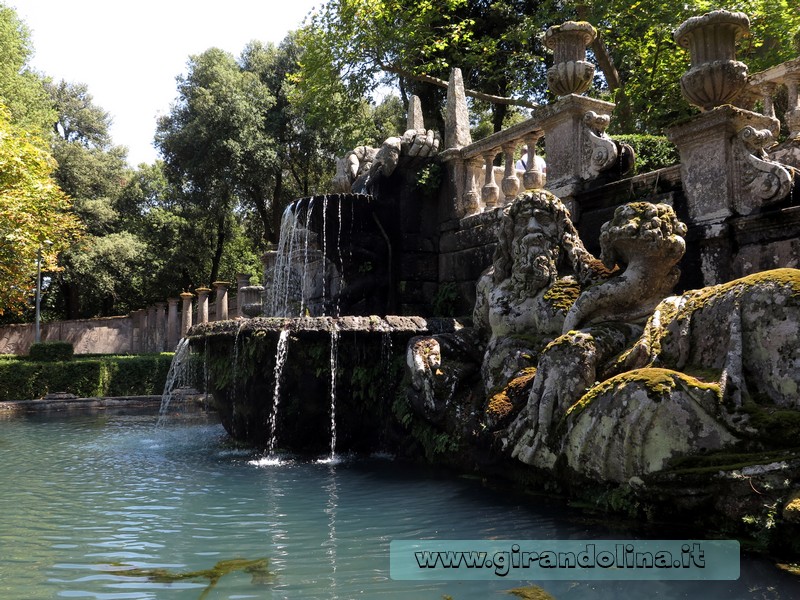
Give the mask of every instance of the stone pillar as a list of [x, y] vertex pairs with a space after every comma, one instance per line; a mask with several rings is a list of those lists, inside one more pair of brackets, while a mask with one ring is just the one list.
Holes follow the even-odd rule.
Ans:
[[155, 303], [156, 313], [156, 322], [154, 332], [155, 348], [154, 352], [161, 352], [165, 351], [166, 345], [167, 323], [167, 313], [166, 315], [167, 306], [166, 302], [161, 301]]
[[516, 173], [514, 155], [517, 145], [517, 141], [507, 143], [502, 146], [504, 158], [504, 177], [502, 181], [502, 189], [505, 199], [505, 204], [510, 202], [517, 196], [520, 187], [520, 183]]
[[240, 318], [245, 317], [242, 308], [244, 303], [242, 298], [241, 289], [244, 287], [250, 286], [252, 276], [250, 274], [240, 273], [236, 275], [236, 288], [237, 292], [236, 299], [236, 317]]
[[420, 98], [416, 95], [412, 95], [409, 100], [409, 104], [407, 116], [407, 130], [412, 130], [417, 131], [426, 129], [425, 128], [422, 109]]
[[145, 352], [145, 346], [144, 341], [146, 334], [146, 317], [147, 311], [142, 309], [132, 311], [131, 316], [133, 325], [132, 330], [131, 353], [141, 353]]
[[785, 117], [786, 123], [789, 130], [789, 137], [793, 139], [800, 139], [800, 94], [798, 90], [800, 89], [800, 74], [794, 74], [787, 77], [786, 85], [788, 98], [787, 107], [787, 111]]
[[180, 297], [182, 302], [181, 325], [180, 334], [181, 332], [181, 337], [185, 337], [192, 326], [192, 302], [193, 294], [189, 292], [181, 292]]
[[791, 189], [792, 175], [782, 166], [763, 157], [763, 149], [778, 132], [779, 124], [778, 120], [756, 113], [724, 105], [705, 112], [667, 130], [667, 138], [676, 145], [680, 155], [682, 183], [687, 200], [688, 225], [695, 227], [701, 238], [701, 257], [704, 285], [712, 285], [726, 280], [730, 267], [731, 244], [728, 231], [728, 221], [735, 216], [744, 216], [785, 197]]
[[157, 333], [158, 311], [157, 306], [153, 305], [147, 309], [147, 327], [146, 348], [146, 352], [151, 353], [157, 352]]
[[215, 306], [216, 310], [215, 321], [228, 320], [228, 288], [231, 282], [218, 281], [212, 283], [215, 291]]
[[446, 111], [445, 134], [445, 149], [460, 148], [471, 143], [470, 122], [462, 74], [460, 69], [454, 68], [451, 73], [448, 85]]
[[204, 288], [197, 288], [196, 291], [198, 297], [197, 306], [197, 323], [207, 323], [209, 320], [209, 296], [212, 289], [203, 287]]
[[574, 195], [582, 181], [591, 178], [593, 173], [598, 172], [602, 167], [593, 165], [597, 158], [603, 158], [603, 163], [608, 165], [608, 158], [616, 160], [616, 156], [608, 157], [595, 153], [595, 147], [602, 145], [601, 152], [609, 152], [614, 143], [604, 137], [603, 131], [598, 132], [595, 124], [598, 118], [609, 118], [615, 104], [583, 96], [570, 95], [560, 99], [551, 105], [541, 121], [541, 126], [545, 133], [545, 144], [547, 159], [547, 189], [562, 198]]
[[167, 299], [168, 306], [167, 313], [167, 351], [174, 351], [176, 348], [179, 340], [180, 334], [178, 316], [178, 303], [180, 302], [180, 298], [176, 297], [171, 297]]

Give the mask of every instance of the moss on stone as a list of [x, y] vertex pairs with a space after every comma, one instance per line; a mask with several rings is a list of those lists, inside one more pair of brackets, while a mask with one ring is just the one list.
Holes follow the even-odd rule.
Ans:
[[567, 313], [577, 299], [580, 293], [580, 288], [578, 282], [571, 278], [560, 278], [543, 294], [543, 299], [549, 303], [553, 308]]
[[713, 392], [717, 397], [721, 398], [721, 389], [718, 383], [707, 383], [688, 374], [662, 368], [648, 367], [622, 373], [613, 377], [594, 386], [572, 406], [567, 410], [567, 416], [580, 412], [591, 404], [595, 399], [604, 394], [616, 392], [623, 389], [628, 385], [634, 383], [642, 384], [659, 399], [668, 397], [672, 390], [679, 384], [696, 390]]
[[523, 370], [522, 374], [511, 380], [503, 390], [491, 396], [486, 409], [487, 416], [497, 421], [501, 420], [508, 416], [514, 411], [515, 407], [519, 407], [526, 402], [528, 393], [536, 373], [536, 367], [528, 367]]
[[800, 444], [800, 412], [795, 409], [780, 408], [773, 405], [762, 404], [749, 400], [744, 402], [741, 411], [749, 416], [749, 425], [757, 431], [759, 440], [770, 448], [785, 448], [794, 447]]

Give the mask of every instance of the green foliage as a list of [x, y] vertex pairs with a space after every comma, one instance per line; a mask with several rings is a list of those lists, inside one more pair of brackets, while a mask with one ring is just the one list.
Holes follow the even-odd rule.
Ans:
[[29, 351], [29, 356], [30, 360], [48, 362], [59, 361], [63, 361], [72, 359], [74, 352], [74, 348], [71, 342], [57, 341], [43, 342], [32, 344]]
[[29, 69], [28, 62], [33, 53], [29, 29], [21, 22], [13, 9], [4, 4], [0, 4], [0, 103], [8, 107], [10, 119], [12, 123], [44, 140], [51, 127], [54, 114], [40, 76]]
[[616, 141], [629, 144], [634, 150], [636, 156], [635, 169], [635, 174], [648, 173], [665, 167], [677, 165], [680, 160], [676, 147], [664, 136], [628, 134], [613, 136]]
[[59, 190], [51, 176], [55, 165], [51, 156], [26, 132], [11, 124], [8, 111], [0, 103], [0, 314], [22, 312], [28, 303], [36, 272], [37, 256], [41, 251], [43, 270], [54, 270], [57, 253], [68, 246], [78, 236], [80, 228], [76, 218], [70, 211], [70, 200]]
[[158, 395], [162, 393], [173, 355], [165, 353], [156, 355], [76, 357], [72, 360], [46, 362], [21, 359], [0, 362], [0, 401], [17, 400], [27, 400], [44, 397], [47, 393], [64, 392], [81, 397], [144, 395]]
[[434, 316], [445, 317], [452, 317], [456, 316], [460, 297], [459, 291], [457, 285], [453, 282], [441, 282], [432, 301], [432, 308]]

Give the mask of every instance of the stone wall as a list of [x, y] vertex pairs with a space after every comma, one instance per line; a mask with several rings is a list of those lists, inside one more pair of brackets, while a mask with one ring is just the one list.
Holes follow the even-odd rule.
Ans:
[[[72, 343], [76, 354], [114, 354], [129, 353], [133, 351], [133, 320], [130, 316], [52, 322], [41, 324], [41, 341], [66, 341]], [[19, 324], [0, 327], [0, 354], [27, 354], [35, 336], [35, 324]]]

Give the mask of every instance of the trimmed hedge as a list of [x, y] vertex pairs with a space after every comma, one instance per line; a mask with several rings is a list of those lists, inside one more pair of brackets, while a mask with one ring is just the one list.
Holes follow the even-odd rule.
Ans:
[[29, 350], [29, 360], [46, 361], [48, 362], [70, 360], [74, 354], [74, 348], [71, 342], [57, 341], [43, 342], [32, 344]]
[[46, 362], [20, 358], [0, 361], [0, 401], [40, 399], [49, 393], [64, 392], [80, 397], [106, 397], [144, 395], [160, 395], [163, 391], [172, 358], [172, 353], [119, 356], [110, 355], [87, 358], [77, 357], [71, 360]]

